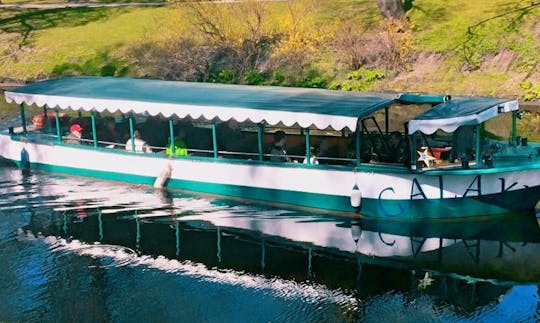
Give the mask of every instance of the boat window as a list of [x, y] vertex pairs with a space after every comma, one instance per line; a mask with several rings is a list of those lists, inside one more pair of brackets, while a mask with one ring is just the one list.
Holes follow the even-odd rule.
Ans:
[[354, 166], [356, 162], [355, 157], [355, 140], [354, 133], [345, 130], [341, 131], [326, 130], [320, 132], [312, 131], [313, 135], [311, 136], [310, 145], [314, 148], [314, 152], [319, 164], [333, 165]]
[[485, 122], [483, 128], [482, 135], [484, 138], [498, 140], [509, 140], [512, 135], [512, 113], [503, 113]]
[[218, 154], [221, 158], [229, 158], [254, 160], [258, 159], [257, 125], [251, 122], [245, 122], [241, 123], [233, 119], [232, 120], [217, 123], [216, 128], [216, 135]]

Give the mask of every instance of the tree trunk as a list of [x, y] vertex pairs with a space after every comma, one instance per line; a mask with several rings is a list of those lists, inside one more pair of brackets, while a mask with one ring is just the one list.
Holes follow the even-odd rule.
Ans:
[[391, 19], [400, 20], [404, 18], [404, 10], [402, 0], [376, 0], [379, 8], [380, 12], [384, 19]]

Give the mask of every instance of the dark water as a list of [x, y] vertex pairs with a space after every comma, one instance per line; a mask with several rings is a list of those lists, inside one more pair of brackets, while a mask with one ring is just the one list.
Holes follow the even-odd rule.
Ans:
[[156, 191], [149, 188], [83, 178], [35, 172], [26, 176], [10, 165], [0, 165], [0, 321], [21, 322], [324, 322], [358, 321], [373, 322], [540, 321], [540, 231], [535, 215], [512, 215], [474, 222], [388, 223], [347, 218], [253, 205], [178, 192]]

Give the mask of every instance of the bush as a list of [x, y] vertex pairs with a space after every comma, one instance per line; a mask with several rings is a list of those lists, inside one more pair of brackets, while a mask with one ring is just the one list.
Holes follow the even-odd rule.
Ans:
[[349, 68], [354, 70], [364, 66], [380, 66], [388, 70], [405, 70], [410, 64], [414, 58], [415, 50], [415, 45], [412, 31], [406, 28], [403, 23], [396, 21], [391, 22], [387, 21], [375, 30], [368, 32], [359, 28], [351, 22], [344, 22], [337, 30], [332, 46], [337, 55], [337, 60]]
[[520, 88], [525, 91], [524, 97], [523, 97], [525, 101], [528, 101], [540, 99], [540, 84], [534, 85], [533, 86], [532, 82], [527, 81], [525, 82], [520, 83]]
[[231, 70], [222, 70], [217, 73], [211, 73], [208, 79], [208, 83], [209, 82], [217, 83], [232, 84], [235, 78], [234, 72]]
[[272, 79], [271, 84], [274, 85], [287, 86], [287, 84], [285, 81], [285, 76], [283, 72], [278, 70], [272, 73]]
[[252, 85], [262, 85], [266, 84], [266, 78], [263, 73], [260, 72], [255, 70], [252, 70], [248, 72], [244, 78], [245, 84]]
[[348, 81], [338, 81], [332, 82], [329, 86], [330, 89], [338, 90], [351, 91], [363, 91], [367, 89], [371, 86], [382, 80], [386, 77], [386, 72], [380, 69], [372, 69], [360, 68], [360, 69], [350, 72], [347, 75]]

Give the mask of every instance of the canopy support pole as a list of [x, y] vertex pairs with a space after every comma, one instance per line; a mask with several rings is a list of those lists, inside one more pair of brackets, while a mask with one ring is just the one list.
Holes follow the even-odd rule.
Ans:
[[475, 160], [477, 165], [480, 165], [481, 159], [481, 125], [479, 124], [477, 125], [476, 126], [476, 149]]
[[359, 167], [361, 162], [360, 150], [361, 146], [361, 129], [359, 124], [357, 124], [356, 131], [356, 166]]
[[306, 150], [306, 164], [309, 165], [311, 164], [311, 159], [310, 161], [311, 156], [310, 147], [310, 133], [309, 128], [306, 128], [305, 131]]
[[62, 142], [62, 138], [60, 126], [59, 114], [58, 109], [55, 109], [55, 117], [56, 127], [57, 139], [58, 143], [60, 143]]
[[49, 132], [50, 126], [50, 122], [47, 113], [47, 105], [44, 105], [43, 108], [43, 113], [44, 117], [43, 122], [43, 128], [48, 132]]
[[389, 108], [387, 105], [385, 108], [385, 134], [388, 135], [389, 133], [389, 116], [388, 111], [389, 113]]
[[262, 137], [264, 130], [264, 125], [261, 123], [260, 122], [257, 126], [257, 132], [258, 150], [258, 158], [261, 163], [263, 160], [263, 146]]
[[511, 141], [514, 142], [516, 141], [517, 133], [517, 111], [513, 111], [512, 114], [512, 124], [511, 137]]
[[173, 156], [175, 155], [175, 151], [174, 134], [174, 127], [173, 120], [171, 119], [169, 119], [170, 140], [170, 146], [171, 156]]
[[133, 118], [130, 114], [129, 119], [129, 126], [131, 142], [131, 151], [134, 152], [135, 152], [135, 148], [134, 133]]
[[25, 112], [24, 105], [22, 102], [20, 105], [20, 113], [22, 125], [23, 131], [23, 135], [27, 136], [27, 128]]
[[91, 113], [92, 135], [93, 139], [93, 147], [96, 148], [98, 147], [97, 135], [95, 117], [95, 113], [93, 110]]
[[213, 147], [213, 151], [214, 159], [216, 159], [218, 158], [218, 154], [217, 137], [217, 129], [216, 122], [214, 121], [212, 121], [212, 129]]
[[410, 146], [411, 152], [411, 156], [410, 160], [411, 164], [411, 168], [412, 170], [416, 170], [416, 148], [417, 144], [416, 137], [416, 133], [413, 133], [410, 137], [411, 144]]

